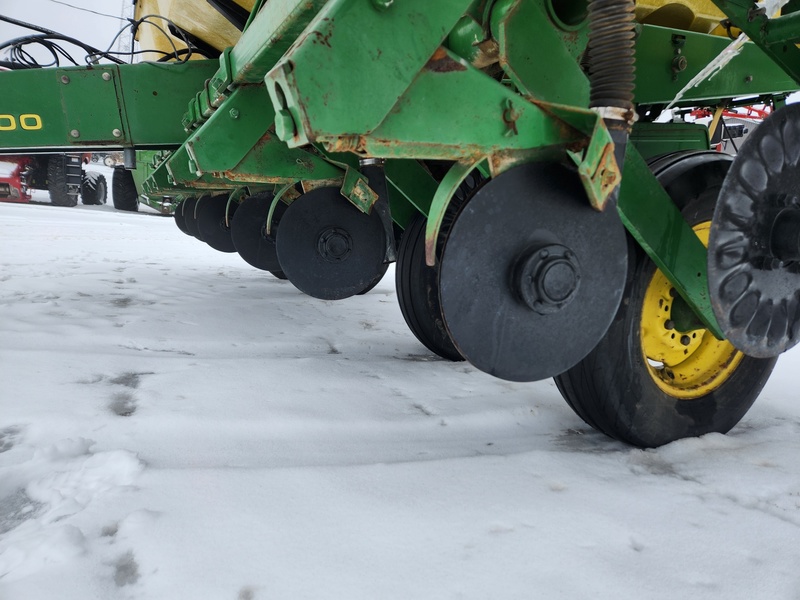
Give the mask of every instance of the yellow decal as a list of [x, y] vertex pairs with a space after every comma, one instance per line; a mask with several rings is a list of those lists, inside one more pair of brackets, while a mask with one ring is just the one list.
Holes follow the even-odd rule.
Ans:
[[40, 116], [36, 114], [22, 114], [19, 118], [21, 127], [25, 130], [38, 130], [42, 129], [42, 120]]
[[[43, 128], [43, 125], [41, 115], [29, 113], [19, 115], [19, 126], [24, 130], [39, 130]], [[12, 131], [17, 129], [18, 125], [17, 119], [14, 115], [8, 114], [0, 114], [0, 131]]]

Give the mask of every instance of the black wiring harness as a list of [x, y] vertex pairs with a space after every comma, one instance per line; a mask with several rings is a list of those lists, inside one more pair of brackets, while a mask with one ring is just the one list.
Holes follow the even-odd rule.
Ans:
[[[196, 53], [207, 57], [209, 53], [207, 49], [201, 49], [194, 43], [190, 36], [170, 20], [160, 15], [149, 14], [137, 19], [127, 19], [128, 24], [115, 35], [106, 50], [101, 50], [72, 37], [0, 14], [0, 20], [39, 32], [35, 34], [16, 38], [0, 44], [0, 52], [6, 50], [7, 58], [0, 61], [0, 67], [15, 69], [54, 67], [62, 66], [62, 64], [80, 66], [79, 62], [61, 44], [65, 43], [79, 48], [85, 52], [83, 57], [85, 64], [97, 64], [103, 59], [118, 64], [126, 63], [120, 57], [128, 57], [132, 63], [134, 56], [149, 53], [160, 54], [159, 62], [172, 61], [183, 63], [188, 61]], [[126, 52], [117, 52], [111, 50], [115, 42], [128, 30], [134, 38], [139, 28], [144, 23], [156, 28], [165, 36], [172, 48], [171, 52], [156, 50], [134, 50]], [[52, 58], [49, 62], [43, 63], [36, 59], [29, 50], [33, 46], [46, 49]], [[178, 49], [173, 38], [179, 38], [186, 47]], [[164, 23], [168, 29], [164, 28], [160, 22]]]

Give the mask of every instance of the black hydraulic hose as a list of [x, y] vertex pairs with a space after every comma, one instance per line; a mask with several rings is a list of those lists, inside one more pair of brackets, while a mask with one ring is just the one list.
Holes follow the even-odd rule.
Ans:
[[52, 30], [46, 28], [22, 21], [4, 15], [0, 15], [0, 21], [2, 21], [46, 34], [59, 35], [58, 33]]
[[635, 114], [633, 101], [635, 81], [635, 25], [634, 16], [635, 0], [588, 0], [589, 32], [588, 50], [590, 90], [590, 107], [602, 116], [615, 144], [615, 158], [621, 172], [627, 143]]
[[[123, 61], [77, 39], [64, 35], [52, 30], [22, 21], [0, 14], [0, 20], [12, 24], [39, 32], [45, 36], [40, 39], [51, 39], [65, 41], [83, 49], [90, 54], [103, 56], [109, 60], [118, 64], [125, 64]], [[24, 38], [19, 38], [3, 44], [1, 49], [9, 46], [24, 39], [30, 39], [32, 42], [39, 38], [35, 36], [27, 36]]]

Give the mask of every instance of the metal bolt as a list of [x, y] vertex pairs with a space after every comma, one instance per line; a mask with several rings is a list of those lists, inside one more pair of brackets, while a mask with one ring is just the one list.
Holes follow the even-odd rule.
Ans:
[[674, 322], [671, 320], [669, 319], [665, 321], [664, 325], [665, 329], [670, 330], [674, 329]]
[[745, 77], [745, 83], [751, 83], [753, 80], [753, 76], [749, 75]]
[[70, 78], [66, 75], [62, 75], [60, 79], [61, 82], [66, 85], [70, 83]]
[[110, 81], [112, 77], [110, 73], [108, 72], [103, 72], [102, 76], [103, 80], [108, 81]]
[[602, 169], [600, 176], [601, 185], [604, 189], [612, 186], [616, 183], [617, 175], [615, 171], [608, 169]]
[[688, 65], [688, 61], [686, 57], [682, 55], [677, 56], [673, 59], [672, 68], [674, 73], [681, 72], [685, 70]]
[[683, 335], [680, 339], [680, 343], [685, 346], [688, 346], [691, 342], [691, 338], [687, 335]]
[[394, 0], [372, 0], [373, 6], [378, 10], [382, 11], [387, 9], [392, 6]]
[[122, 136], [122, 133], [120, 129], [115, 128], [115, 129], [112, 130], [112, 135], [117, 138]]
[[671, 297], [675, 297], [677, 293], [675, 289], [671, 287], [669, 291], [670, 298]]
[[238, 119], [240, 115], [240, 114], [239, 110], [235, 108], [231, 108], [229, 112], [230, 117], [233, 119]]
[[70, 131], [70, 136], [74, 138], [79, 138], [80, 136], [80, 132], [76, 129], [74, 129]]

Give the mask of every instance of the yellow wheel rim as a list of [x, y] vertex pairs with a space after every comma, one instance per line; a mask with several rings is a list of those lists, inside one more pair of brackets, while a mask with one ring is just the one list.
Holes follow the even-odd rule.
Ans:
[[[675, 330], [670, 321], [674, 290], [671, 284], [661, 271], [656, 270], [646, 290], [642, 308], [640, 333], [642, 350], [649, 374], [660, 389], [671, 396], [687, 400], [702, 397], [715, 390], [731, 376], [745, 356], [726, 341], [719, 341], [705, 328], [682, 333]], [[707, 246], [710, 227], [710, 221], [694, 225], [694, 230], [703, 243]]]

